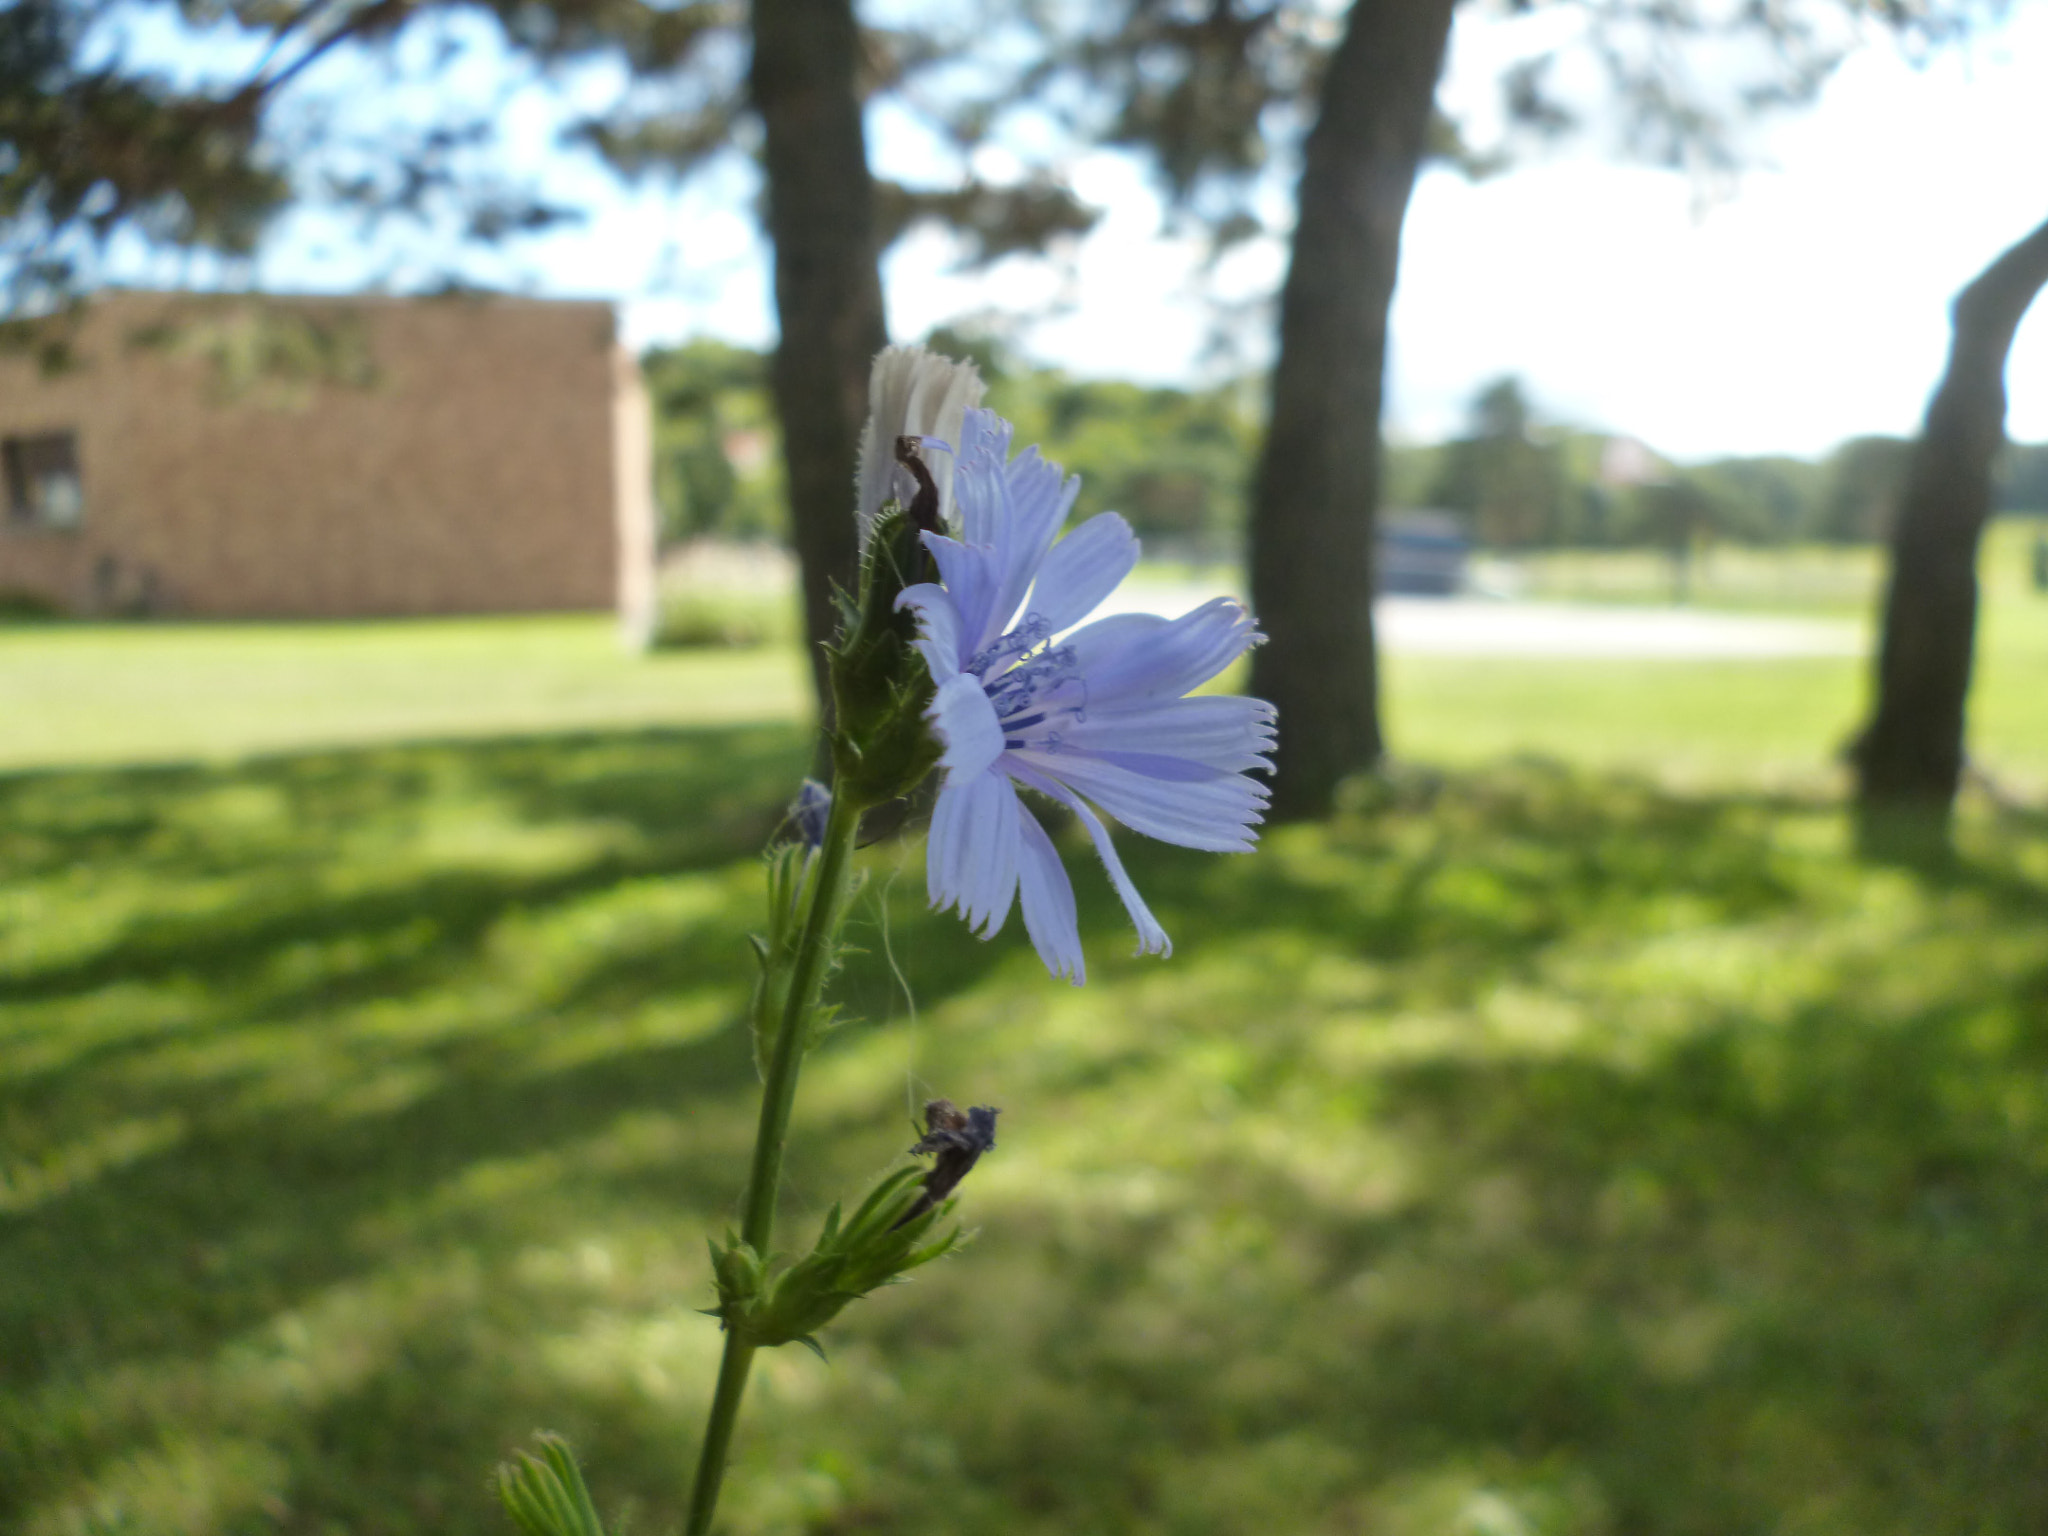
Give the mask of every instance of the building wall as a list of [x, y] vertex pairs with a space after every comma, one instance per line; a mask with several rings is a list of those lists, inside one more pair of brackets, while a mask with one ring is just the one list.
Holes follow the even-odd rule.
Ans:
[[[0, 505], [0, 593], [35, 593], [73, 612], [151, 611], [199, 616], [303, 617], [606, 608], [619, 602], [649, 476], [645, 440], [621, 423], [645, 407], [634, 364], [617, 348], [609, 305], [490, 298], [250, 300], [111, 293], [93, 302], [77, 334], [75, 367], [47, 378], [29, 360], [0, 359], [0, 436], [74, 431], [84, 508], [76, 529], [33, 527]], [[330, 364], [308, 376], [303, 365], [323, 348]]]

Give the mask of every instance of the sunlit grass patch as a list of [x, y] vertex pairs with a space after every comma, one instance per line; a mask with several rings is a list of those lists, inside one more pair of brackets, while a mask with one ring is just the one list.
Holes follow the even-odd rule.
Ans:
[[804, 657], [783, 626], [774, 645], [747, 651], [637, 653], [623, 643], [616, 621], [596, 614], [289, 624], [258, 623], [0, 626], [0, 765], [220, 761], [255, 753], [428, 737], [494, 737], [522, 732], [786, 722], [804, 719], [810, 707]]

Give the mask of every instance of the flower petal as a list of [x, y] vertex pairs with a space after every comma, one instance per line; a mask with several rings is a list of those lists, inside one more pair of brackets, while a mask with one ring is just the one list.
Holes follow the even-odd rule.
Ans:
[[935, 682], [942, 683], [956, 675], [967, 658], [962, 648], [960, 619], [951, 595], [940, 585], [926, 583], [905, 588], [897, 598], [897, 608], [914, 610], [920, 623], [922, 638], [912, 643], [925, 659]]
[[1042, 459], [1034, 446], [1004, 468], [1003, 493], [1008, 509], [999, 538], [1000, 574], [991, 614], [995, 625], [982, 639], [984, 646], [1009, 625], [1022, 605], [1079, 493], [1080, 477], [1064, 477], [1059, 466]]
[[937, 688], [932, 704], [926, 709], [926, 718], [932, 722], [945, 748], [937, 764], [957, 775], [979, 775], [989, 768], [1004, 751], [1004, 734], [993, 705], [976, 677], [968, 673], [956, 673]]
[[1030, 596], [1030, 609], [1054, 633], [1084, 620], [1125, 578], [1136, 563], [1140, 547], [1127, 522], [1116, 513], [1103, 513], [1086, 521], [1054, 545], [1039, 568]]
[[1251, 828], [1260, 822], [1270, 792], [1261, 781], [1236, 772], [1208, 768], [1186, 759], [1133, 753], [1119, 759], [1092, 752], [1012, 750], [1004, 765], [1019, 764], [1082, 793], [1131, 829], [1176, 845], [1216, 852], [1250, 851], [1256, 840]]
[[1166, 627], [1170, 621], [1158, 615], [1139, 613], [1114, 614], [1085, 625], [1065, 637], [1061, 644], [1073, 647], [1077, 662], [1085, 665], [1119, 653], [1124, 647], [1143, 644], [1147, 638]]
[[1246, 610], [1232, 598], [1218, 598], [1176, 619], [1158, 621], [1147, 630], [1118, 621], [1141, 616], [1116, 616], [1078, 629], [1065, 640], [1088, 683], [1091, 707], [1116, 708], [1177, 698], [1216, 675], [1261, 638]]
[[1053, 843], [1033, 815], [1023, 809], [1019, 816], [1020, 850], [1018, 865], [1022, 910], [1028, 936], [1053, 977], [1069, 977], [1076, 986], [1086, 982], [1085, 963], [1078, 928], [1076, 905], [1071, 883]]
[[965, 544], [940, 535], [926, 534], [923, 540], [938, 567], [942, 585], [951, 596], [960, 619], [961, 664], [987, 644], [992, 625], [1000, 625], [1000, 619], [993, 618], [999, 574], [996, 553], [990, 548]]
[[988, 547], [995, 545], [1003, 534], [1007, 511], [1003, 474], [1013, 428], [993, 411], [971, 410], [964, 414], [956, 463], [954, 488], [960, 537], [966, 543]]
[[1275, 710], [1266, 701], [1237, 695], [1207, 695], [1118, 710], [1092, 705], [1083, 718], [1062, 725], [1063, 745], [1069, 749], [1109, 754], [1142, 752], [1187, 758], [1211, 768], [1239, 772], [1268, 768], [1266, 757], [1273, 750]]
[[1086, 827], [1113, 885], [1139, 932], [1139, 953], [1172, 954], [1171, 941], [1152, 914], [1123, 867], [1107, 831], [1093, 811], [1067, 786], [1038, 772], [1021, 760], [1023, 754], [1007, 754], [1001, 767], [1014, 778], [1071, 808]]
[[970, 775], [950, 774], [936, 801], [927, 851], [928, 897], [933, 908], [955, 907], [982, 938], [993, 936], [1007, 916], [1018, 885], [1017, 859], [1023, 813], [1013, 786], [1000, 774], [985, 772]]

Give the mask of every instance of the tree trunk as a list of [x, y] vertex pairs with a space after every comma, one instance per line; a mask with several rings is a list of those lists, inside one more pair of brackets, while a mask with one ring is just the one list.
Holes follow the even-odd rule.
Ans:
[[771, 382], [782, 429], [793, 539], [801, 569], [806, 632], [822, 719], [830, 710], [821, 646], [836, 630], [832, 585], [853, 589], [857, 556], [854, 481], [871, 361], [886, 342], [873, 203], [858, 86], [862, 44], [850, 0], [754, 0], [750, 97], [764, 124], [767, 224], [775, 255], [775, 290], [780, 333]]
[[1991, 505], [1993, 460], [2004, 442], [2006, 361], [2018, 324], [2048, 277], [2048, 224], [2044, 224], [1999, 257], [1959, 294], [1953, 306], [1953, 340], [1947, 370], [1929, 405], [1921, 436], [1910, 456], [1895, 529], [1873, 717], [1852, 750], [1859, 777], [1859, 812], [1866, 847], [1890, 844], [1902, 818], [1944, 833], [1964, 761], [1965, 704], [1971, 669], [1977, 598], [1975, 567], [1980, 534]]
[[1280, 741], [1272, 811], [1280, 819], [1324, 814], [1343, 775], [1373, 765], [1381, 755], [1372, 606], [1387, 317], [1396, 278], [1402, 223], [1420, 160], [1455, 0], [1354, 0], [1343, 39], [1326, 67], [1317, 122], [1306, 143], [1290, 269], [1283, 291], [1270, 423], [1255, 483], [1250, 536], [1250, 594], [1268, 643], [1253, 655], [1252, 690], [1278, 707]]

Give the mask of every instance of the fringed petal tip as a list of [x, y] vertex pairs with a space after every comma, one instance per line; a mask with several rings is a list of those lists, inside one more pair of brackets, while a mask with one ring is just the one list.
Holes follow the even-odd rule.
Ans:
[[929, 910], [942, 913], [955, 911], [973, 936], [984, 943], [992, 940], [1000, 931], [1007, 914], [996, 915], [984, 910], [978, 911], [970, 906], [968, 899], [963, 896], [944, 901], [932, 900], [928, 902]]
[[1152, 932], [1139, 931], [1137, 947], [1131, 952], [1134, 958], [1156, 954], [1162, 958], [1170, 958], [1173, 952], [1172, 941], [1163, 929], [1155, 927]]
[[1073, 950], [1069, 950], [1062, 945], [1040, 942], [1036, 935], [1032, 936], [1033, 947], [1049, 976], [1056, 980], [1065, 980], [1075, 987], [1086, 985], [1086, 968], [1078, 947], [1078, 934], [1076, 934]]
[[1237, 622], [1250, 627], [1252, 637], [1256, 642], [1266, 638], [1262, 632], [1257, 631], [1254, 618], [1248, 603], [1245, 599], [1227, 595], [1210, 600], [1217, 605], [1233, 612]]

